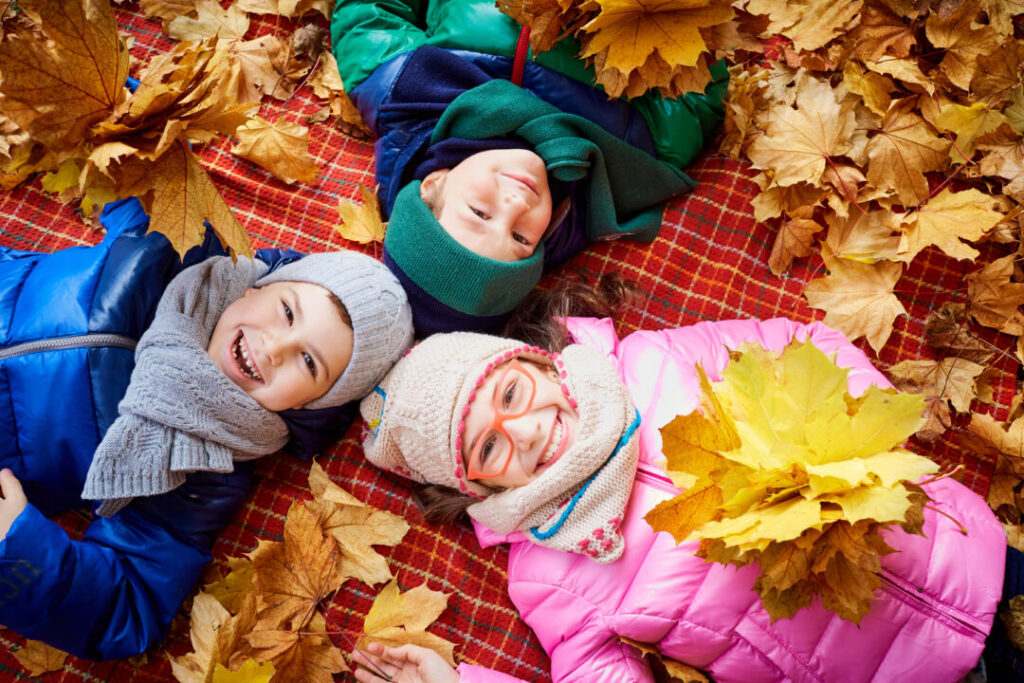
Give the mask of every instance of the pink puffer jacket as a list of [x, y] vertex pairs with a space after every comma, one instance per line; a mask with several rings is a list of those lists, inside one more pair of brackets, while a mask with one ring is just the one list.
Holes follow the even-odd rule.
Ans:
[[[888, 382], [842, 334], [820, 324], [802, 325], [785, 320], [717, 322], [658, 332], [641, 331], [618, 341], [609, 320], [574, 319], [570, 328], [578, 341], [598, 349], [616, 361], [642, 416], [641, 461], [624, 528], [627, 549], [619, 560], [608, 565], [531, 544], [519, 534], [500, 536], [478, 525], [477, 534], [484, 545], [510, 541], [508, 593], [551, 657], [553, 681], [652, 681], [652, 675], [636, 649], [620, 642], [620, 636], [657, 645], [664, 655], [709, 672], [716, 682], [813, 681], [832, 683], [860, 681], [958, 681], [979, 659], [1002, 588], [1006, 542], [1004, 533], [983, 499], [949, 478], [926, 487], [934, 506], [961, 522], [969, 531], [965, 537], [951, 519], [927, 509], [923, 538], [897, 530], [887, 534], [887, 542], [898, 551], [883, 558], [884, 586], [859, 627], [815, 605], [773, 625], [752, 589], [755, 571], [707, 563], [693, 555], [694, 541], [677, 546], [667, 533], [654, 534], [642, 517], [650, 508], [676, 491], [655, 463], [660, 457], [660, 427], [697, 406], [698, 386], [692, 365], [700, 361], [712, 380], [729, 362], [728, 351], [746, 341], [778, 351], [795, 338], [836, 356], [837, 365], [850, 368], [849, 389], [856, 396], [872, 383], [888, 386]], [[462, 682], [513, 680], [503, 674], [464, 664], [458, 668]]]

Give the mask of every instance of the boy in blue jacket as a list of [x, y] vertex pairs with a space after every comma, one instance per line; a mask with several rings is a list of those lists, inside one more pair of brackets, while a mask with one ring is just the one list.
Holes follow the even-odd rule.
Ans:
[[[83, 658], [102, 660], [134, 656], [160, 640], [209, 559], [215, 537], [237, 512], [248, 489], [253, 461], [287, 445], [309, 456], [332, 441], [354, 415], [354, 402], [368, 392], [412, 341], [411, 313], [401, 285], [378, 261], [353, 251], [305, 255], [263, 251], [256, 260], [213, 255], [221, 251], [213, 237], [181, 261], [162, 235], [147, 234], [148, 219], [135, 199], [109, 205], [101, 219], [108, 230], [101, 244], [46, 254], [0, 249], [0, 409], [0, 549], [0, 624]], [[83, 500], [92, 501], [95, 518], [79, 541], [46, 516], [82, 506]]]
[[522, 66], [521, 79], [512, 84], [519, 26], [487, 0], [338, 0], [332, 20], [332, 40], [341, 76], [350, 96], [376, 137], [375, 171], [384, 213], [390, 218], [384, 241], [384, 261], [406, 288], [413, 308], [417, 336], [452, 330], [497, 331], [546, 270], [570, 258], [591, 242], [624, 237], [652, 241], [660, 229], [664, 201], [693, 189], [695, 183], [683, 172], [720, 123], [727, 76], [723, 63], [712, 67], [714, 79], [704, 92], [667, 100], [654, 92], [628, 102], [610, 99], [593, 85], [593, 71], [578, 58], [578, 45], [566, 40]]

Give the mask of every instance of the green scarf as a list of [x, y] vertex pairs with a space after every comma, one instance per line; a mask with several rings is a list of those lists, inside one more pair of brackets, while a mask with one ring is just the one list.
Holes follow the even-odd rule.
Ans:
[[462, 93], [448, 106], [434, 129], [430, 144], [449, 138], [482, 139], [518, 137], [528, 144], [544, 161], [549, 174], [563, 182], [582, 181], [586, 184], [587, 238], [590, 242], [621, 236], [651, 242], [658, 234], [662, 221], [662, 202], [693, 189], [697, 184], [683, 172], [624, 141], [583, 117], [565, 113], [508, 81], [496, 79]]

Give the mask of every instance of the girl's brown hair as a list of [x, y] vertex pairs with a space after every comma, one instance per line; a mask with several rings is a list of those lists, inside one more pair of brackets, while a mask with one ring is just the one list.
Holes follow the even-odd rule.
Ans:
[[[609, 273], [602, 276], [594, 286], [577, 277], [560, 279], [550, 290], [535, 290], [514, 311], [502, 334], [507, 337], [551, 351], [560, 351], [572, 342], [563, 320], [568, 317], [582, 316], [597, 317], [615, 317], [624, 307], [637, 304], [643, 297], [642, 288], [615, 273]], [[475, 500], [454, 489], [438, 485], [429, 485], [414, 495], [414, 501], [428, 522], [443, 524], [459, 521], [468, 521], [467, 509]]]

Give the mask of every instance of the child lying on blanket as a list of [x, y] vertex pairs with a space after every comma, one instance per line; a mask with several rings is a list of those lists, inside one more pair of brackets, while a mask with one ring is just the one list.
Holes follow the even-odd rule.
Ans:
[[[282, 448], [290, 438], [309, 455], [334, 439], [359, 398], [368, 392], [412, 341], [411, 313], [401, 285], [379, 261], [355, 252], [318, 253], [303, 257], [266, 251], [256, 260], [213, 255], [215, 238], [189, 256], [186, 269], [163, 235], [147, 234], [148, 219], [135, 199], [109, 206], [102, 217], [108, 232], [100, 245], [45, 254], [0, 250], [0, 298], [4, 323], [0, 370], [5, 419], [0, 457], [0, 622], [17, 632], [88, 659], [132, 657], [161, 639], [210, 557], [212, 542], [241, 506], [249, 484], [252, 461]], [[77, 542], [46, 516], [82, 505], [82, 499], [94, 501], [97, 517]]]
[[651, 242], [661, 227], [663, 202], [696, 186], [682, 170], [695, 158], [720, 122], [727, 75], [722, 63], [712, 69], [715, 79], [704, 92], [669, 100], [653, 93], [631, 100], [609, 100], [604, 92], [591, 86], [593, 74], [577, 56], [578, 46], [565, 42], [524, 66], [520, 87], [510, 82], [519, 27], [489, 0], [338, 0], [332, 20], [333, 47], [347, 91], [376, 137], [375, 168], [383, 209], [390, 217], [384, 243], [384, 262], [397, 275], [410, 296], [417, 336], [452, 330], [497, 331], [509, 313], [536, 284], [542, 272], [568, 259], [591, 242], [625, 237]]
[[[508, 592], [548, 653], [554, 681], [653, 681], [643, 655], [623, 638], [654, 645], [665, 656], [707, 671], [714, 681], [959, 681], [975, 667], [983, 653], [997, 672], [1001, 655], [1018, 656], [1003, 635], [991, 636], [997, 603], [1023, 591], [1020, 552], [1008, 552], [1004, 532], [983, 499], [948, 477], [923, 486], [943, 513], [926, 506], [923, 538], [895, 528], [885, 533], [886, 542], [897, 551], [881, 558], [884, 584], [859, 626], [823, 609], [819, 602], [773, 623], [753, 589], [757, 567], [735, 568], [697, 558], [695, 541], [677, 544], [668, 533], [655, 533], [643, 518], [649, 509], [678, 492], [661, 467], [661, 426], [700, 406], [701, 391], [695, 368], [699, 363], [713, 380], [730, 364], [730, 351], [749, 341], [778, 352], [793, 340], [811, 343], [848, 371], [848, 389], [854, 396], [887, 381], [842, 334], [818, 323], [804, 326], [784, 319], [705, 322], [684, 328], [636, 332], [619, 341], [609, 319], [573, 318], [567, 322], [574, 342], [563, 349], [546, 349], [520, 340], [469, 333], [434, 335], [413, 348], [360, 405], [367, 426], [362, 442], [369, 461], [417, 481], [448, 487], [426, 507], [427, 517], [445, 519], [464, 509], [471, 516], [482, 545], [509, 543]], [[410, 646], [394, 649], [374, 645], [369, 652], [383, 672], [404, 681], [512, 680], [504, 675], [463, 663], [455, 673], [429, 652]], [[383, 681], [367, 668], [357, 673], [359, 681]]]

